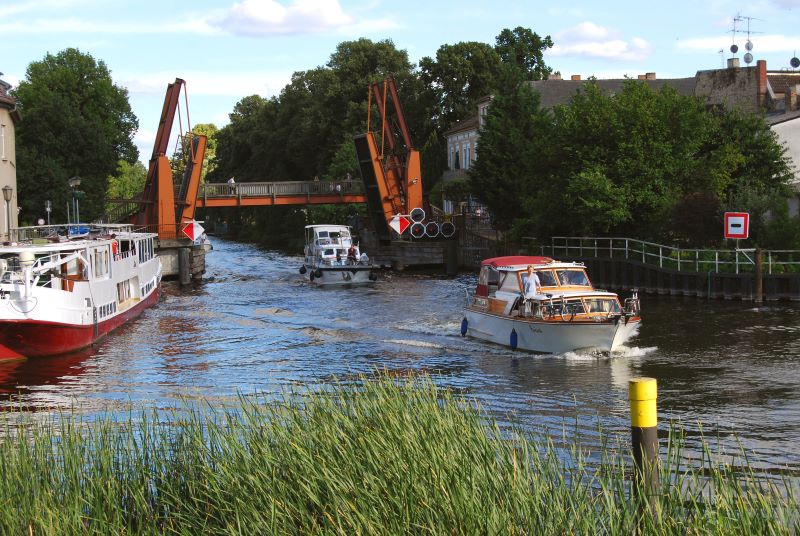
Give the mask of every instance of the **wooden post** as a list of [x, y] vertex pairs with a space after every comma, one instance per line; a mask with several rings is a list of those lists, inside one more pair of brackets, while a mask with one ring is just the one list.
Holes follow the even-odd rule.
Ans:
[[181, 285], [188, 285], [191, 281], [191, 249], [187, 247], [178, 247], [178, 257], [179, 279]]
[[634, 378], [629, 381], [629, 399], [630, 403], [632, 452], [634, 460], [634, 479], [632, 483], [632, 493], [638, 495], [642, 506], [649, 505], [651, 512], [655, 507], [655, 501], [659, 488], [659, 469], [657, 423], [657, 381], [652, 378]]
[[755, 254], [755, 294], [754, 301], [757, 303], [761, 303], [763, 300], [763, 288], [762, 265], [762, 250], [758, 247], [756, 247]]

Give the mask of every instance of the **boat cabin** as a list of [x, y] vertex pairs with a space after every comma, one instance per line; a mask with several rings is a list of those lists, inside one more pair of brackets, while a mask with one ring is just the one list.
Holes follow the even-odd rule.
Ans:
[[349, 227], [334, 225], [313, 225], [305, 227], [305, 253], [309, 264], [320, 265], [332, 265], [343, 264], [347, 262], [348, 251], [354, 244], [356, 251], [356, 259], [360, 258], [359, 246], [355, 243]]
[[[584, 265], [580, 263], [556, 261], [548, 257], [534, 256], [495, 257], [483, 261], [479, 274], [473, 305], [489, 312], [512, 316], [521, 315], [525, 316], [535, 313], [552, 316], [567, 314], [572, 317], [577, 315], [586, 316], [617, 314], [622, 310], [618, 297], [613, 293], [594, 289], [589, 279]], [[531, 265], [539, 281], [536, 298], [525, 301], [524, 291], [528, 276], [527, 270]]]

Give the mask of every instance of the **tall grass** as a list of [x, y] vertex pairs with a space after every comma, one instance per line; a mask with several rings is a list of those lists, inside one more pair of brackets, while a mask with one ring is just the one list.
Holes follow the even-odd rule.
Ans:
[[478, 407], [446, 390], [437, 389], [429, 378], [380, 378], [352, 384], [334, 383], [321, 392], [286, 393], [278, 402], [265, 403], [246, 397], [224, 408], [190, 406], [169, 415], [146, 413], [123, 420], [108, 417], [88, 423], [69, 415], [43, 423], [7, 421], [0, 445], [0, 534], [532, 534], [648, 534], [796, 534], [800, 531], [796, 498], [790, 485], [715, 464], [710, 456], [697, 467], [686, 469], [678, 435], [672, 435], [663, 463], [661, 492], [652, 502], [656, 507], [645, 511], [631, 494], [628, 456], [608, 446], [590, 454], [576, 442], [565, 449], [541, 434], [501, 431]]

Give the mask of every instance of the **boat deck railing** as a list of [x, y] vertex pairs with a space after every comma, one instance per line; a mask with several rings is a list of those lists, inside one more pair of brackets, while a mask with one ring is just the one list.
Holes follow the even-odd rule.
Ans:
[[[627, 259], [662, 268], [691, 272], [738, 273], [755, 272], [756, 256], [756, 248], [716, 249], [698, 249], [674, 247], [630, 238], [612, 237], [553, 237], [549, 246], [544, 244], [540, 245], [541, 253], [556, 258], [578, 258], [595, 257]], [[800, 272], [800, 250], [761, 250], [763, 262], [762, 270], [767, 274], [793, 272]]]
[[60, 238], [65, 239], [79, 237], [87, 235], [91, 233], [114, 233], [131, 232], [134, 226], [127, 224], [69, 223], [71, 224], [34, 226], [14, 228], [11, 229], [11, 242], [24, 243], [31, 243], [38, 239], [44, 240], [48, 240]]

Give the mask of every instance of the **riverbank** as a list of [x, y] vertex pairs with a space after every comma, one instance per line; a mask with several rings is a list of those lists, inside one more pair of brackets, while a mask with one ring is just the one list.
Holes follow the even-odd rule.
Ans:
[[605, 442], [591, 453], [576, 441], [557, 445], [546, 435], [498, 428], [475, 403], [435, 386], [429, 378], [380, 376], [372, 379], [357, 378], [266, 398], [240, 396], [238, 404], [219, 407], [196, 401], [168, 414], [145, 411], [123, 419], [107, 417], [86, 421], [66, 413], [43, 423], [7, 413], [0, 443], [0, 532], [11, 534], [127, 533], [242, 534], [402, 534], [412, 532], [440, 534], [595, 534], [630, 534], [639, 522], [644, 533], [793, 534], [800, 528], [795, 494], [787, 481], [768, 479], [710, 456], [690, 468], [682, 464], [680, 433], [670, 434], [656, 516], [640, 516], [641, 509], [629, 492], [630, 465], [627, 451]]

